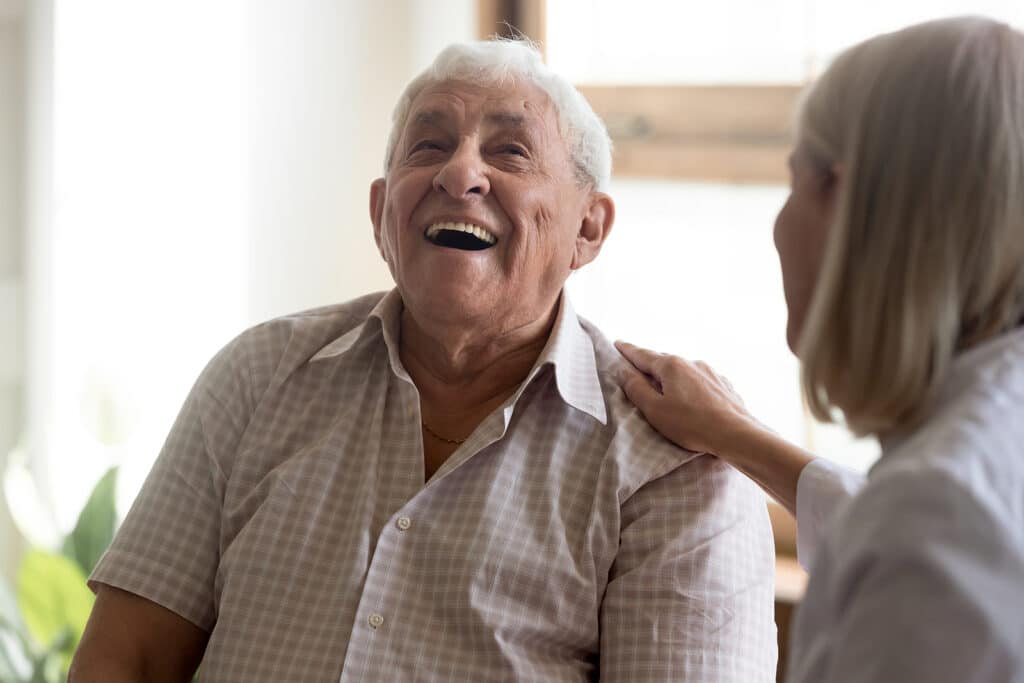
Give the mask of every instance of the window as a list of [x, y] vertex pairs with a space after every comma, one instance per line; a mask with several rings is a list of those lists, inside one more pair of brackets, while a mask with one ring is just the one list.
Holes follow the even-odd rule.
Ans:
[[815, 422], [802, 407], [797, 363], [784, 344], [786, 313], [771, 232], [774, 218], [787, 193], [785, 159], [790, 147], [789, 124], [801, 89], [842, 49], [871, 35], [930, 18], [980, 12], [1017, 25], [1024, 24], [1024, 6], [1018, 0], [910, 0], [898, 4], [876, 0], [855, 4], [815, 0], [728, 0], [700, 3], [598, 0], [526, 0], [522, 2], [481, 2], [482, 34], [493, 33], [494, 6], [513, 25], [541, 42], [550, 66], [573, 80], [606, 122], [615, 144], [613, 193], [618, 207], [617, 223], [602, 257], [572, 278], [569, 287], [579, 311], [611, 335], [691, 358], [703, 358], [729, 377], [758, 417], [788, 438], [824, 456], [864, 471], [879, 455], [874, 440], [854, 440], [840, 427]]

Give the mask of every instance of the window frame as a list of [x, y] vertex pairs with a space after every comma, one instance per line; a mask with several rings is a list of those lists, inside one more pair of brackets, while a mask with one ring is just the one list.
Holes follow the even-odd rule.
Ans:
[[[803, 85], [606, 85], [576, 84], [606, 125], [613, 142], [613, 166], [616, 177], [768, 184], [785, 184], [788, 180], [786, 161], [792, 143], [791, 122]], [[546, 0], [478, 0], [479, 38], [495, 36], [509, 37], [524, 36], [536, 42], [543, 52], [547, 33], [545, 28]]]

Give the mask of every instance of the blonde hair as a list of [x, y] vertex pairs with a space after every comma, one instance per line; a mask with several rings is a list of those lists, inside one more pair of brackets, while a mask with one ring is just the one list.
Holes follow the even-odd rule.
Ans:
[[841, 410], [850, 429], [859, 435], [912, 426], [937, 390], [955, 353], [1015, 327], [1024, 315], [1024, 35], [1003, 24], [976, 16], [932, 21], [873, 38], [842, 53], [806, 95], [798, 119], [798, 142], [823, 168], [839, 167], [839, 195], [818, 281], [798, 345], [805, 394], [814, 416], [830, 421], [834, 407]]

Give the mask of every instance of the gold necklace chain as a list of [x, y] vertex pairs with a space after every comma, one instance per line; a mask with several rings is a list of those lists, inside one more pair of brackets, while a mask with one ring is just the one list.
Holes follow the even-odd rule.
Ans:
[[443, 442], [455, 445], [460, 445], [465, 443], [466, 439], [450, 439], [439, 434], [432, 429], [421, 419], [421, 425], [428, 434]]

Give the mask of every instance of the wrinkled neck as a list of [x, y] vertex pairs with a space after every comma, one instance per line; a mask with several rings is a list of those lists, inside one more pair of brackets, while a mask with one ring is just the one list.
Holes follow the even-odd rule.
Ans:
[[558, 303], [543, 316], [524, 325], [496, 332], [461, 329], [448, 325], [434, 326], [422, 323], [407, 309], [403, 312], [400, 351], [402, 362], [421, 395], [421, 400], [437, 406], [469, 407], [498, 402], [512, 393], [526, 378], [547, 343], [557, 314]]

